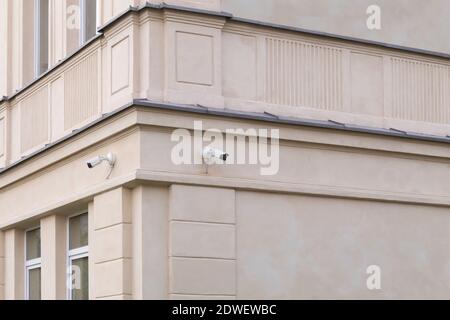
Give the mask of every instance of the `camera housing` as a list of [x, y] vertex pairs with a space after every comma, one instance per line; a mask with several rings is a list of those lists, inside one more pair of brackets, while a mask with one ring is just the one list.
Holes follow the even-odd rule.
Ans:
[[114, 154], [110, 153], [106, 154], [108, 155], [100, 155], [93, 158], [87, 161], [86, 163], [89, 169], [91, 169], [99, 165], [103, 162], [107, 162], [111, 168], [112, 167], [113, 167], [116, 161], [116, 158]]
[[221, 150], [208, 147], [203, 150], [203, 158], [206, 164], [213, 164], [217, 163], [217, 160], [221, 160], [225, 162], [228, 158], [230, 154], [228, 154], [222, 150]]

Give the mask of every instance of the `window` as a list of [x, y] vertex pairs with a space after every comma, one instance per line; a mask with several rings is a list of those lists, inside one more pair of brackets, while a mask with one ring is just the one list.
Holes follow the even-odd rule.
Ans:
[[35, 76], [37, 77], [43, 73], [48, 70], [48, 64], [49, 58], [48, 54], [49, 38], [49, 0], [35, 0], [35, 66]]
[[81, 16], [81, 44], [84, 44], [95, 36], [97, 32], [97, 0], [80, 0]]
[[30, 230], [25, 233], [25, 243], [26, 247], [25, 249], [26, 261], [25, 266], [26, 300], [41, 300], [41, 249], [40, 228], [36, 229]]
[[66, 11], [67, 15], [66, 19], [67, 23], [66, 37], [68, 54], [75, 52], [80, 47], [94, 37], [97, 33], [97, 0], [66, 0]]
[[89, 274], [88, 266], [89, 262], [88, 253], [88, 213], [82, 214], [69, 218], [68, 227], [68, 264], [70, 272], [69, 271], [70, 280], [69, 278], [68, 298], [71, 300], [87, 300], [89, 297]]

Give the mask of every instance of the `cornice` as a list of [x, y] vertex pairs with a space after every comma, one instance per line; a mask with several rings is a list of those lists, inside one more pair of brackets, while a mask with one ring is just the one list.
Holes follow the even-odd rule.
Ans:
[[197, 25], [221, 29], [225, 26], [226, 21], [225, 17], [219, 16], [203, 16], [200, 18], [197, 14], [193, 14], [190, 12], [180, 11], [172, 9], [165, 9], [163, 12], [164, 21]]

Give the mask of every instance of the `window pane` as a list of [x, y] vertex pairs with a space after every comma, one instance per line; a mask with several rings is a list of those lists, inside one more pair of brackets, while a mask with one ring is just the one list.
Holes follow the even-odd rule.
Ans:
[[42, 257], [41, 256], [40, 229], [36, 229], [31, 231], [26, 232], [26, 261], [31, 260]]
[[80, 0], [66, 0], [66, 39], [67, 53], [70, 54], [74, 52], [79, 48], [80, 42], [80, 25], [81, 23]]
[[88, 257], [84, 257], [76, 260], [72, 260], [72, 300], [89, 300], [89, 286], [88, 263]]
[[49, 0], [40, 0], [39, 9], [39, 62], [38, 60], [39, 66], [39, 74], [41, 74], [48, 70], [48, 36], [49, 32], [48, 28], [49, 28], [48, 22], [49, 18], [48, 14], [49, 14]]
[[28, 271], [28, 299], [31, 300], [41, 300], [41, 268], [37, 268], [29, 270]]
[[69, 219], [69, 248], [70, 250], [86, 246], [88, 245], [88, 214], [83, 214]]
[[93, 38], [96, 34], [96, 0], [85, 0], [84, 25], [85, 23], [84, 29], [85, 35], [84, 33], [84, 38], [85, 42], [86, 42]]

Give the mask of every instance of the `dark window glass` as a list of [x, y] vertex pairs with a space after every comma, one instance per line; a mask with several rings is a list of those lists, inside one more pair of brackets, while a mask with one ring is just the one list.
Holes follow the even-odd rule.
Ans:
[[38, 65], [37, 68], [38, 76], [48, 70], [48, 59], [49, 61], [48, 52], [48, 48], [49, 44], [48, 40], [49, 36], [49, 0], [38, 0], [38, 22], [37, 29], [38, 27], [37, 40], [38, 47], [37, 50], [37, 61]]
[[69, 223], [69, 248], [70, 250], [87, 246], [88, 244], [88, 213], [70, 218]]
[[96, 0], [85, 0], [84, 11], [84, 33], [83, 38], [85, 43], [86, 42], [93, 38], [96, 34], [97, 30], [96, 21], [97, 11]]
[[41, 257], [41, 246], [40, 233], [40, 229], [34, 229], [36, 230], [27, 231], [26, 234], [26, 259], [27, 261], [36, 259]]
[[31, 300], [41, 300], [41, 268], [35, 268], [33, 269], [29, 269], [28, 272], [28, 299]]
[[73, 300], [89, 300], [89, 279], [88, 268], [89, 260], [87, 256], [82, 258], [72, 260], [72, 291], [71, 295]]

